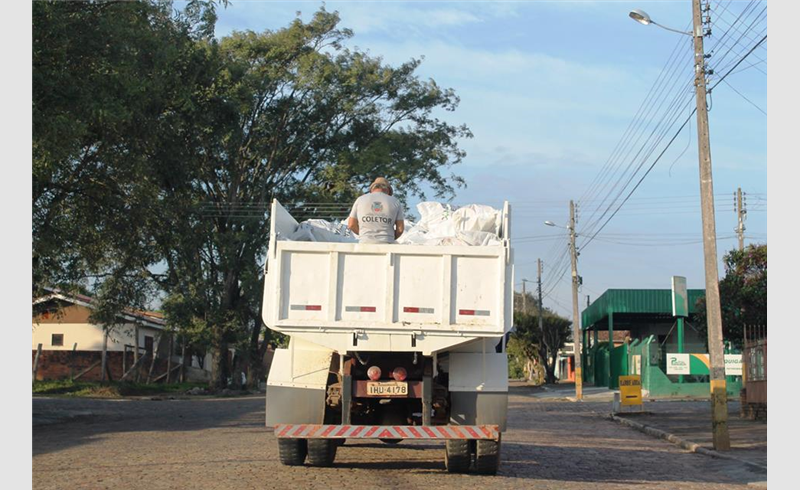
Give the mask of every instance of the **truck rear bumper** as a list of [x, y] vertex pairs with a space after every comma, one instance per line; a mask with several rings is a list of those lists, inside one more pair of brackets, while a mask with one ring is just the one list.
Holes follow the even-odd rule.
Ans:
[[457, 425], [425, 426], [344, 425], [296, 424], [277, 424], [274, 429], [275, 436], [279, 438], [321, 439], [413, 439], [436, 440], [461, 439], [488, 440], [500, 440], [500, 430], [498, 425], [481, 425], [461, 426]]

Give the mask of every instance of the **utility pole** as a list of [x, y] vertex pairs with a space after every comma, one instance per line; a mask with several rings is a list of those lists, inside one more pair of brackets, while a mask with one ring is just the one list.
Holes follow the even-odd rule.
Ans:
[[527, 313], [526, 304], [526, 282], [527, 282], [524, 278], [522, 281], [522, 311], [523, 313]]
[[581, 355], [581, 333], [578, 300], [578, 292], [579, 278], [577, 270], [577, 257], [576, 242], [575, 219], [575, 208], [574, 203], [571, 199], [570, 204], [570, 224], [569, 228], [570, 236], [570, 244], [572, 275], [573, 318], [573, 329], [575, 381], [576, 400], [582, 401], [582, 378]]
[[730, 450], [730, 442], [727, 421], [727, 390], [725, 377], [720, 299], [719, 292], [713, 188], [712, 167], [710, 149], [708, 115], [707, 107], [705, 58], [703, 40], [705, 33], [701, 0], [693, 0], [693, 32], [695, 64], [695, 77], [701, 206], [702, 216], [704, 253], [709, 355], [710, 359], [710, 376], [712, 411], [712, 423], [713, 445], [715, 450]]
[[737, 188], [736, 200], [738, 224], [736, 231], [737, 232], [739, 243], [739, 250], [743, 252], [744, 246], [744, 234], [745, 228], [744, 223], [746, 212], [746, 210], [743, 204], [743, 201], [741, 188]]
[[537, 259], [538, 267], [537, 265], [538, 273], [537, 283], [538, 295], [538, 322], [540, 331], [542, 335], [542, 341], [544, 342], [543, 314], [542, 293], [542, 263], [541, 259]]
[[541, 259], [537, 259], [537, 263], [538, 275], [537, 279], [538, 301], [538, 324], [542, 337], [542, 343], [546, 345], [544, 328], [543, 327], [543, 314], [542, 291], [542, 263]]
[[[537, 268], [538, 272], [537, 279], [538, 305], [538, 324], [541, 335], [541, 339], [540, 354], [545, 365], [545, 371], [547, 374], [547, 365], [550, 353], [549, 352], [549, 346], [547, 342], [543, 325], [543, 314], [542, 291], [542, 263], [541, 259], [537, 259]], [[548, 382], [547, 378], [544, 382]]]

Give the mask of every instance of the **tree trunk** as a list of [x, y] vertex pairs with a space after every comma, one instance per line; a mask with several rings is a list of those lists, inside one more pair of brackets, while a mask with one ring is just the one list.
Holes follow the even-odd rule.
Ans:
[[267, 335], [259, 344], [260, 335], [265, 327], [260, 317], [255, 322], [255, 326], [251, 335], [247, 362], [249, 375], [247, 379], [247, 387], [253, 390], [257, 390], [260, 382], [264, 377], [264, 357], [266, 353], [268, 345]]
[[556, 382], [555, 372], [555, 368], [557, 360], [557, 352], [556, 355], [552, 355], [548, 357], [545, 364], [547, 384], [555, 384]]
[[[214, 348], [212, 370], [211, 387], [218, 389], [225, 389], [228, 385], [228, 380], [231, 376], [231, 368], [228, 354], [228, 350], [230, 338], [228, 338], [224, 328], [221, 325], [214, 328]], [[240, 293], [237, 274], [232, 271], [228, 271], [225, 276], [221, 305], [227, 312], [236, 317], [236, 306]], [[231, 381], [236, 383], [236, 379]]]
[[[217, 389], [223, 389], [227, 387], [230, 374], [230, 369], [228, 357], [228, 342], [223, 339], [218, 339], [215, 346], [213, 347], [212, 360], [212, 366], [211, 387]], [[222, 336], [221, 332], [218, 337]]]

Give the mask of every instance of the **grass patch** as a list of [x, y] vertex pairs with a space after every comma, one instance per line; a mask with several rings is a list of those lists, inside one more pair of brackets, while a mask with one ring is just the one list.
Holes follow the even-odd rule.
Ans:
[[111, 382], [107, 383], [64, 380], [49, 380], [47, 381], [36, 381], [33, 385], [32, 393], [38, 395], [59, 395], [79, 397], [97, 397], [116, 398], [128, 396], [148, 396], [170, 394], [181, 394], [194, 387], [207, 387], [202, 383], [141, 384], [143, 383]]

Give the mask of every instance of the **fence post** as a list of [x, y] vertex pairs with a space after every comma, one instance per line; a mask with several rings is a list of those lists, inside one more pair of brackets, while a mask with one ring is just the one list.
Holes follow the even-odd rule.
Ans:
[[37, 374], [38, 368], [39, 359], [41, 354], [42, 349], [42, 345], [40, 342], [37, 347], [37, 352], [34, 361], [33, 371], [32, 378], [32, 382], [35, 382]]
[[180, 383], [184, 383], [185, 381], [186, 367], [186, 345], [185, 338], [182, 342], [182, 361], [180, 375]]
[[174, 345], [174, 338], [172, 334], [170, 334], [168, 347], [167, 364], [167, 372], [165, 382], [165, 384], [169, 384], [170, 382], [172, 363], [172, 357]]
[[163, 338], [163, 334], [158, 334], [157, 337], [158, 337], [157, 342], [154, 338], [152, 350], [151, 354], [152, 354], [151, 362], [146, 381], [146, 384], [150, 384], [151, 382], [153, 371], [156, 363], [158, 350], [159, 350], [162, 338]]
[[70, 359], [70, 380], [73, 381], [74, 379], [74, 368], [75, 358], [77, 346], [77, 341], [73, 346]]
[[104, 330], [103, 343], [101, 362], [101, 382], [105, 382], [106, 380], [107, 355], [107, 350], [108, 332], [106, 327], [103, 327]]

